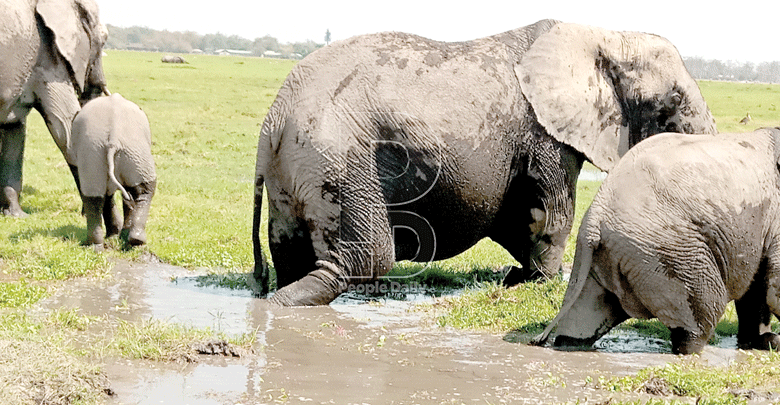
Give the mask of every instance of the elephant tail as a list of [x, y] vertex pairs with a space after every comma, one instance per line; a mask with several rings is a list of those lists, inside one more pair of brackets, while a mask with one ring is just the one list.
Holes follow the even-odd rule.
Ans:
[[[594, 249], [599, 244], [598, 241], [593, 242], [591, 238], [585, 237], [582, 234], [578, 237], [575, 257], [568, 285], [561, 308], [556, 316], [543, 332], [532, 340], [529, 344], [541, 346], [545, 344], [548, 340], [552, 332], [557, 326], [560, 321], [573, 306], [582, 291], [591, 268], [592, 264]], [[585, 218], [582, 225], [587, 223]]]
[[256, 176], [253, 220], [252, 233], [252, 237], [255, 265], [253, 274], [258, 288], [256, 292], [263, 297], [268, 294], [270, 287], [269, 283], [270, 279], [268, 265], [265, 259], [261, 244], [260, 229], [262, 221], [262, 212], [264, 177], [259, 172]]
[[107, 163], [109, 180], [121, 193], [123, 198], [127, 201], [131, 201], [134, 199], [130, 195], [116, 178], [115, 175], [115, 157], [118, 150], [116, 146], [110, 145], [107, 150]]

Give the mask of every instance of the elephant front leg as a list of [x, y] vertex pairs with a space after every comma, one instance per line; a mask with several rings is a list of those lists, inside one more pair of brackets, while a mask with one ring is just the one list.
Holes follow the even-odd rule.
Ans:
[[102, 223], [102, 215], [105, 197], [87, 197], [83, 197], [83, 201], [87, 222], [87, 243], [94, 246], [95, 250], [103, 250], [104, 237]]
[[156, 189], [156, 181], [146, 182], [133, 187], [125, 187], [133, 198], [133, 202], [129, 204], [125, 201], [125, 216], [123, 230], [127, 232], [127, 241], [131, 246], [136, 246], [145, 244], [147, 240], [145, 229], [150, 209], [151, 201]]
[[308, 306], [327, 305], [348, 289], [348, 282], [338, 275], [340, 273], [333, 264], [322, 261], [317, 261], [316, 265], [319, 269], [311, 272], [301, 279], [285, 287], [280, 289], [271, 297], [270, 301], [276, 304], [287, 306]]
[[28, 215], [22, 211], [19, 201], [19, 197], [22, 187], [22, 170], [25, 135], [25, 123], [19, 122], [0, 126], [0, 186], [3, 190], [0, 194], [0, 207], [4, 215], [15, 217], [25, 217]]
[[[767, 279], [759, 274], [747, 292], [739, 299], [734, 302], [739, 322], [738, 339], [738, 347], [742, 349], [776, 350], [780, 349], [780, 336], [772, 332], [770, 323], [772, 315], [770, 304], [774, 294], [775, 302], [778, 298], [776, 289], [772, 292], [772, 277]], [[771, 275], [771, 266], [772, 260], [768, 260]]]

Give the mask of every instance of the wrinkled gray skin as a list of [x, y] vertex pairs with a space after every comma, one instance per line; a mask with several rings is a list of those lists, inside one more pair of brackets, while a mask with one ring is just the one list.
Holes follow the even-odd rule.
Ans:
[[[104, 234], [102, 223], [105, 219], [107, 236], [118, 235], [121, 229], [127, 232], [127, 242], [132, 245], [140, 245], [146, 242], [145, 228], [152, 198], [156, 188], [156, 171], [151, 149], [151, 133], [148, 120], [144, 112], [135, 104], [116, 93], [110, 96], [98, 98], [86, 104], [73, 120], [71, 141], [68, 146], [66, 158], [71, 166], [76, 168], [80, 181], [80, 190], [84, 205], [87, 222], [88, 243], [99, 249], [103, 248]], [[117, 189], [123, 196], [124, 224], [116, 209], [113, 197]]]
[[778, 169], [780, 154], [780, 129], [764, 129], [752, 133], [691, 136], [661, 134], [644, 141], [628, 152], [603, 182], [580, 227], [572, 274], [560, 313], [536, 341], [543, 344], [556, 328], [555, 346], [566, 349], [586, 349], [613, 327], [628, 318], [657, 318], [671, 330], [673, 353], [699, 353], [710, 337], [728, 302], [735, 299], [739, 321], [738, 344], [744, 348], [780, 348], [780, 339], [769, 327], [772, 314], [780, 317], [780, 173]]
[[484, 237], [491, 237], [518, 259], [526, 273], [549, 276], [559, 271], [565, 244], [573, 220], [576, 179], [585, 158], [607, 171], [632, 144], [663, 131], [715, 132], [715, 124], [697, 86], [684, 67], [678, 52], [667, 40], [653, 35], [617, 32], [546, 20], [527, 27], [472, 41], [448, 44], [397, 32], [358, 36], [320, 49], [297, 64], [284, 83], [263, 124], [258, 147], [253, 238], [257, 284], [268, 289], [269, 274], [259, 237], [263, 185], [267, 190], [269, 202], [269, 241], [279, 288], [271, 300], [282, 305], [326, 305], [350, 286], [387, 274], [395, 260], [441, 260], [463, 252]]
[[56, 143], [64, 155], [68, 142], [72, 120], [82, 104], [102, 94], [108, 94], [103, 74], [101, 56], [108, 31], [99, 23], [97, 5], [91, 0], [0, 0], [0, 100], [0, 208], [4, 215], [20, 217], [25, 216], [19, 204], [19, 196], [22, 186], [22, 170], [26, 116], [32, 108], [38, 110], [43, 117]]
[[180, 56], [170, 55], [166, 55], [161, 58], [161, 62], [166, 63], [176, 63], [178, 64], [187, 63], [185, 59], [184, 58]]

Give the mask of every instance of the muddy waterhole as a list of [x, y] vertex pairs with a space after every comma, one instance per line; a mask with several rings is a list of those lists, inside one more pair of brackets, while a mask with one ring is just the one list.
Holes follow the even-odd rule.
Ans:
[[[330, 306], [314, 308], [278, 308], [252, 296], [251, 291], [199, 285], [197, 272], [163, 264], [119, 263], [114, 269], [114, 276], [101, 281], [80, 280], [41, 303], [41, 309], [79, 308], [83, 315], [100, 316], [107, 314], [132, 321], [152, 318], [221, 331], [228, 334], [255, 333], [254, 353], [239, 356], [200, 356], [194, 363], [168, 363], [110, 358], [104, 368], [111, 383], [110, 404], [254, 404], [277, 403], [389, 404], [512, 404], [601, 403], [617, 394], [597, 389], [591, 381], [598, 376], [619, 376], [635, 373], [643, 368], [679, 360], [669, 353], [668, 343], [623, 332], [608, 334], [594, 352], [566, 353], [514, 342], [504, 336], [439, 327], [429, 314], [413, 310], [417, 304], [437, 299], [427, 295], [407, 295], [401, 299], [371, 299], [355, 294], [345, 294]], [[734, 340], [725, 339], [719, 346], [708, 346], [699, 360], [711, 365], [726, 364], [741, 355]], [[639, 399], [641, 394], [625, 394], [626, 399]]]

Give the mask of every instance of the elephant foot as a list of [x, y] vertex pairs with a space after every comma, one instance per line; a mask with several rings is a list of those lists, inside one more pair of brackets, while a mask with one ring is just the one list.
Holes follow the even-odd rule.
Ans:
[[504, 287], [509, 288], [517, 285], [523, 283], [545, 279], [545, 275], [541, 272], [536, 270], [527, 270], [523, 268], [512, 265], [506, 265], [501, 271], [506, 273], [501, 283]]
[[20, 218], [24, 218], [29, 215], [23, 211], [19, 203], [19, 196], [16, 190], [13, 187], [7, 186], [3, 187], [2, 194], [2, 199], [5, 204], [2, 210], [2, 214], [6, 216]]
[[25, 218], [29, 216], [30, 215], [26, 213], [21, 210], [21, 208], [5, 208], [2, 210], [2, 214], [9, 217], [21, 218]]
[[590, 351], [594, 350], [593, 345], [598, 338], [578, 338], [562, 335], [558, 335], [554, 340], [553, 347], [558, 350], [569, 351]]
[[692, 332], [679, 327], [671, 329], [671, 334], [672, 352], [675, 354], [683, 354], [683, 355], [700, 353], [708, 340], [703, 334]]
[[97, 253], [103, 252], [105, 249], [104, 245], [103, 243], [99, 243], [97, 244], [93, 244], [91, 245], [94, 251]]
[[776, 351], [780, 350], [780, 335], [770, 332], [768, 332], [763, 334], [759, 337], [762, 347], [759, 348], [762, 350], [769, 350]]
[[132, 246], [139, 246], [145, 244], [147, 240], [147, 236], [146, 235], [145, 230], [131, 229], [128, 233], [127, 238], [127, 242]]
[[767, 332], [757, 336], [749, 342], [745, 343], [741, 343], [738, 345], [740, 349], [744, 349], [769, 350], [775, 351], [780, 350], [780, 335], [771, 332]]
[[269, 300], [271, 303], [283, 306], [310, 306], [327, 305], [347, 289], [347, 285], [345, 281], [327, 270], [320, 269], [312, 272], [301, 279], [278, 290]]

